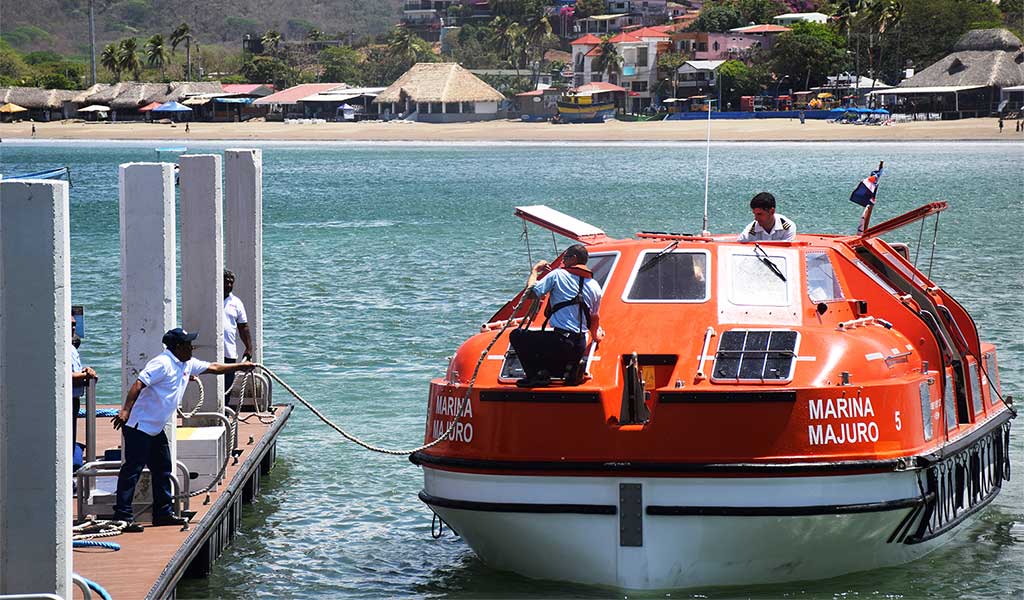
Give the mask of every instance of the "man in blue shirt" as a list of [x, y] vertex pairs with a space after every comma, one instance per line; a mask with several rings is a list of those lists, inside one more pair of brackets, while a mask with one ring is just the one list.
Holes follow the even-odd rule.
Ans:
[[[548, 385], [552, 377], [560, 377], [568, 384], [578, 384], [582, 379], [583, 371], [578, 367], [587, 347], [587, 331], [592, 341], [599, 343], [605, 335], [599, 324], [599, 309], [603, 291], [586, 265], [590, 255], [583, 244], [574, 244], [565, 251], [562, 258], [562, 267], [548, 272], [548, 263], [542, 260], [535, 264], [527, 281], [527, 293], [541, 298], [550, 293], [544, 324], [540, 332], [518, 329], [510, 334], [510, 342], [521, 362], [526, 377], [516, 382], [519, 387], [542, 387]], [[554, 331], [545, 331], [549, 320]]]
[[161, 342], [167, 347], [164, 352], [149, 361], [127, 393], [123, 407], [112, 421], [115, 430], [123, 428], [124, 440], [123, 456], [124, 460], [119, 473], [114, 511], [116, 520], [131, 522], [130, 531], [141, 531], [141, 526], [133, 522], [132, 502], [137, 481], [144, 467], [149, 467], [152, 479], [153, 507], [153, 525], [184, 525], [188, 520], [173, 515], [170, 479], [173, 467], [170, 460], [169, 443], [163, 428], [175, 414], [190, 379], [202, 373], [221, 374], [255, 368], [251, 361], [231, 364], [209, 363], [192, 357], [193, 343], [198, 334], [177, 328], [165, 332]]

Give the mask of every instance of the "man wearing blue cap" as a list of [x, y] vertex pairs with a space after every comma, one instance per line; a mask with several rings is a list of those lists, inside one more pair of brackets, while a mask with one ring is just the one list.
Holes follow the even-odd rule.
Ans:
[[198, 334], [175, 328], [165, 333], [161, 342], [167, 347], [164, 352], [150, 360], [128, 392], [121, 410], [112, 420], [114, 430], [123, 428], [124, 442], [123, 454], [124, 460], [119, 473], [115, 506], [115, 519], [132, 523], [127, 531], [141, 531], [141, 526], [133, 522], [132, 503], [136, 485], [143, 468], [148, 466], [152, 476], [153, 508], [153, 525], [184, 525], [187, 519], [173, 515], [170, 477], [172, 472], [169, 443], [163, 429], [178, 408], [190, 379], [202, 373], [221, 374], [253, 369], [255, 365], [250, 362], [227, 364], [206, 362], [192, 357], [193, 343]]

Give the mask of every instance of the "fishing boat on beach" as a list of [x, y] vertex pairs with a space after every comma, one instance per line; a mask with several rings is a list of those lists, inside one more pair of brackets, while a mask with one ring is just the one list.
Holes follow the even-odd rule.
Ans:
[[582, 382], [557, 381], [547, 387], [522, 387], [523, 368], [508, 339], [515, 329], [540, 329], [542, 301], [520, 291], [457, 350], [444, 375], [430, 382], [424, 448], [410, 457], [425, 473], [420, 499], [491, 567], [532, 577], [637, 590], [657, 590], [819, 579], [910, 562], [940, 547], [975, 520], [1010, 477], [1009, 437], [1014, 408], [1000, 390], [996, 347], [982, 340], [969, 312], [912, 260], [906, 246], [881, 239], [948, 208], [936, 201], [852, 235], [799, 234], [793, 242], [739, 243], [734, 235], [644, 232], [627, 239], [614, 239], [598, 228], [541, 205], [516, 208], [518, 218], [586, 246], [593, 277], [603, 290], [599, 321], [607, 336], [597, 345], [591, 343], [582, 359]]
[[562, 122], [571, 123], [596, 123], [614, 117], [616, 109], [616, 94], [624, 95], [627, 91], [623, 88], [609, 83], [597, 82], [566, 90], [557, 101], [558, 117]]

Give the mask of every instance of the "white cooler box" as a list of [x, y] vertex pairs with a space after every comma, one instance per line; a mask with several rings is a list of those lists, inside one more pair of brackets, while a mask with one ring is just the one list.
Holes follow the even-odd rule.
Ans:
[[177, 427], [177, 459], [186, 465], [189, 471], [200, 474], [198, 478], [190, 481], [190, 490], [194, 492], [208, 486], [219, 472], [225, 460], [226, 452], [226, 440], [227, 432], [224, 426], [212, 427]]

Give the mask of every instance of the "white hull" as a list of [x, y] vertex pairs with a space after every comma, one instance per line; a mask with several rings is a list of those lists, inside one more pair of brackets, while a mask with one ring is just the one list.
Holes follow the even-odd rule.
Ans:
[[[914, 472], [818, 477], [716, 478], [529, 477], [458, 473], [425, 467], [424, 499], [461, 536], [487, 565], [531, 577], [640, 590], [656, 590], [728, 585], [745, 585], [828, 578], [847, 573], [901, 564], [921, 557], [948, 541], [964, 524], [943, 535], [915, 545], [887, 541], [913, 509], [898, 502], [920, 496]], [[641, 504], [620, 505], [620, 484], [641, 484]], [[666, 514], [648, 514], [652, 506], [656, 512], [672, 506], [684, 513], [703, 510], [742, 513], [722, 516]], [[807, 510], [811, 512], [831, 506], [846, 507], [829, 514], [785, 515], [765, 513]], [[636, 515], [632, 534], [619, 531], [626, 511]], [[579, 514], [595, 507], [614, 508], [614, 514]], [[877, 509], [858, 511], [849, 505], [874, 505]], [[636, 529], [641, 528], [642, 545], [635, 545]]]

